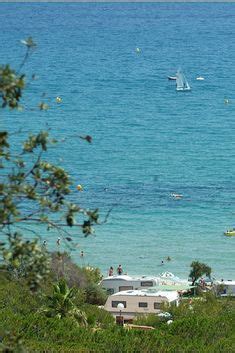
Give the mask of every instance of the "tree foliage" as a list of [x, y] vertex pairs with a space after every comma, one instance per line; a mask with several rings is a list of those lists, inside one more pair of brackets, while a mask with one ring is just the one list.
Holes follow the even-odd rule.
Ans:
[[15, 70], [11, 69], [12, 68], [8, 65], [4, 65], [0, 66], [0, 97], [2, 101], [2, 105], [1, 103], [2, 108], [4, 108], [8, 106], [9, 108], [14, 109], [19, 107], [19, 102], [22, 96], [22, 92], [25, 86], [25, 75], [18, 75]]
[[203, 263], [201, 263], [198, 261], [193, 261], [190, 266], [192, 268], [188, 277], [192, 279], [192, 285], [194, 285], [197, 280], [205, 274], [206, 276], [210, 278], [211, 272], [211, 267]]
[[41, 285], [41, 281], [46, 279], [49, 274], [50, 265], [50, 260], [47, 252], [42, 247], [38, 242], [38, 238], [31, 241], [27, 240], [25, 242], [18, 233], [14, 233], [9, 239], [9, 244], [7, 248], [4, 243], [2, 243], [0, 249], [5, 265], [6, 270], [10, 273], [11, 277], [18, 280], [23, 278], [26, 282], [32, 291], [37, 291]]
[[[0, 157], [2, 161], [1, 166], [5, 170], [4, 177], [0, 184], [0, 231], [4, 232], [7, 228], [7, 234], [12, 233], [12, 228], [20, 228], [20, 225], [25, 224], [29, 225], [42, 224], [46, 225], [48, 229], [53, 228], [60, 232], [65, 238], [68, 234], [64, 227], [80, 226], [84, 235], [87, 236], [91, 234], [93, 225], [98, 223], [99, 217], [97, 208], [93, 211], [84, 209], [78, 205], [71, 202], [66, 198], [70, 193], [71, 180], [67, 172], [62, 168], [53, 164], [43, 157], [47, 150], [49, 143], [53, 143], [56, 141], [49, 138], [48, 132], [42, 131], [36, 135], [32, 135], [23, 143], [23, 149], [16, 154], [11, 152], [10, 144], [8, 140], [8, 132], [2, 132], [0, 136]], [[85, 219], [79, 223], [76, 219], [76, 214], [81, 214]], [[54, 217], [57, 212], [62, 214], [59, 220]], [[27, 201], [27, 207], [24, 206]]]

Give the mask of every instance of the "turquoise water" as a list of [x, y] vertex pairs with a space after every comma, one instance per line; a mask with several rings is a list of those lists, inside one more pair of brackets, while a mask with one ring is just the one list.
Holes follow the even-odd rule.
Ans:
[[[235, 106], [234, 86], [235, 68], [235, 4], [168, 4], [146, 3], [66, 4], [53, 3], [49, 4], [0, 4], [0, 19], [1, 37], [0, 52], [1, 62], [18, 66], [25, 51], [19, 41], [31, 35], [38, 44], [38, 48], [27, 63], [24, 69], [28, 74], [37, 73], [38, 79], [28, 87], [26, 94], [27, 107], [36, 106], [44, 92], [51, 109], [46, 112], [33, 111], [1, 113], [1, 127], [16, 130], [20, 127], [29, 132], [38, 131], [48, 124], [52, 129], [53, 136], [66, 140], [50, 151], [50, 157], [68, 170], [75, 183], [84, 185], [84, 193], [78, 193], [74, 187], [74, 200], [87, 207], [99, 207], [102, 218], [111, 207], [114, 207], [107, 224], [96, 228], [96, 235], [86, 239], [76, 230], [73, 234], [80, 247], [73, 252], [73, 258], [79, 263], [99, 266], [105, 274], [110, 265], [116, 267], [120, 263], [129, 274], [155, 274], [168, 270], [180, 276], [188, 276], [190, 262], [195, 259], [206, 262], [213, 268], [216, 277], [234, 278], [234, 258], [235, 238], [228, 238], [222, 235], [226, 229], [235, 226], [235, 122], [234, 118]], [[174, 83], [167, 80], [167, 75], [174, 75], [179, 66], [183, 69], [192, 88], [188, 93], [176, 92]], [[56, 236], [41, 229], [42, 237], [47, 239], [51, 249], [55, 247]], [[76, 137], [83, 134], [92, 134], [94, 141], [91, 146]], [[169, 196], [173, 192], [184, 194], [182, 200], [174, 200]], [[161, 260], [171, 255], [172, 261], [161, 266]], [[55, 103], [56, 96], [62, 96], [63, 102], [59, 105]], [[12, 141], [17, 145], [20, 136], [16, 135]], [[205, 81], [195, 81], [199, 75], [205, 77]], [[84, 260], [79, 258], [81, 248], [85, 254]], [[223, 102], [229, 98], [229, 105]]]

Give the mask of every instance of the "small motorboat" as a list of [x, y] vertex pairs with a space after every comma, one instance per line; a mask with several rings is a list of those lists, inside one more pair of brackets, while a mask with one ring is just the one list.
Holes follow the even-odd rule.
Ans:
[[201, 76], [200, 76], [196, 78], [196, 80], [201, 81], [205, 80], [205, 78]]
[[235, 236], [235, 229], [234, 228], [229, 230], [228, 229], [225, 233], [224, 231], [224, 235], [229, 236]]
[[178, 78], [175, 76], [168, 76], [168, 80], [174, 80], [174, 81]]

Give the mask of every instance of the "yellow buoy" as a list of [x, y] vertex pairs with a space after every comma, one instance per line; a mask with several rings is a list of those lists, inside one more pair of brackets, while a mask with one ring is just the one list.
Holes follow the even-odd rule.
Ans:
[[56, 98], [56, 102], [59, 103], [63, 102], [62, 101], [62, 98], [58, 96]]
[[82, 185], [78, 184], [77, 187], [78, 192], [79, 191], [83, 191], [83, 189]]

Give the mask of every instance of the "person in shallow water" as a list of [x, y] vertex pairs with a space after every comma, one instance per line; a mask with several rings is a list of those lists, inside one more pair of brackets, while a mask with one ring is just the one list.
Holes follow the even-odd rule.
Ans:
[[119, 265], [117, 269], [117, 274], [120, 275], [123, 273], [123, 270], [121, 265]]

